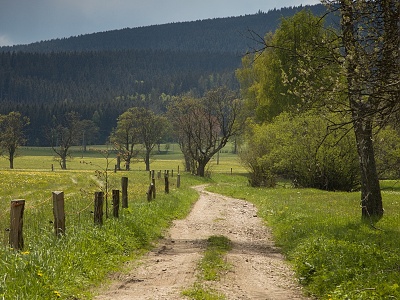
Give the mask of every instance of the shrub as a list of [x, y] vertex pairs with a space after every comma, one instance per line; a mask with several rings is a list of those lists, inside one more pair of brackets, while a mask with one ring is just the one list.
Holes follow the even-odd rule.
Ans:
[[293, 117], [286, 113], [279, 115], [272, 123], [260, 125], [250, 124], [250, 130], [248, 134], [248, 142], [247, 149], [241, 153], [242, 160], [251, 173], [250, 185], [255, 186], [271, 185], [278, 176], [290, 179], [295, 186], [312, 187], [327, 190], [353, 190], [358, 184], [359, 169], [354, 137], [351, 131], [346, 128], [329, 132], [329, 122], [316, 113], [308, 112]]

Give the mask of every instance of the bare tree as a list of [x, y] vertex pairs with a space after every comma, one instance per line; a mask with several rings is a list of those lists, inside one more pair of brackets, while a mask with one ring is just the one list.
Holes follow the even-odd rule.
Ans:
[[225, 146], [231, 137], [237, 134], [241, 128], [239, 125], [239, 114], [241, 107], [241, 102], [234, 93], [224, 88], [209, 91], [204, 98], [198, 99], [194, 99], [189, 97], [183, 98], [179, 101], [173, 104], [170, 108], [171, 117], [178, 135], [182, 151], [191, 167], [191, 171], [202, 177], [205, 176], [205, 170], [206, 166], [213, 156]]

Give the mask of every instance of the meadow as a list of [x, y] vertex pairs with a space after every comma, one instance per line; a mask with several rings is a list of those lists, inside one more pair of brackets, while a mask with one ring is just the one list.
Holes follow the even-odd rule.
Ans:
[[307, 292], [319, 299], [400, 299], [400, 181], [382, 181], [381, 186], [385, 212], [383, 219], [373, 226], [361, 222], [360, 192], [329, 192], [312, 189], [295, 189], [283, 184], [275, 188], [252, 188], [247, 185], [247, 178], [243, 176], [230, 177], [217, 175], [213, 178], [216, 183], [209, 190], [252, 202], [258, 207], [259, 214], [272, 229], [276, 244], [280, 247], [294, 269], [301, 284], [305, 286]]
[[[93, 193], [104, 188], [104, 179], [98, 176], [99, 171], [104, 172], [108, 160], [96, 150], [83, 153], [77, 148], [72, 160], [68, 162], [68, 170], [61, 170], [53, 159], [50, 149], [31, 148], [20, 151], [23, 156], [15, 158], [15, 170], [7, 170], [8, 162], [4, 158], [0, 159], [0, 228], [2, 232], [0, 254], [0, 299], [91, 299], [93, 293], [112, 271], [124, 272], [124, 262], [138, 258], [152, 247], [175, 218], [184, 218], [197, 198], [197, 193], [189, 187], [208, 182], [212, 191], [249, 201], [258, 206], [259, 214], [272, 229], [275, 240], [297, 273], [298, 279], [308, 293], [320, 299], [400, 299], [400, 181], [382, 181], [382, 190], [385, 212], [384, 218], [373, 227], [361, 222], [360, 193], [326, 192], [313, 189], [295, 189], [287, 184], [280, 184], [275, 188], [249, 188], [245, 170], [236, 156], [226, 151], [212, 161], [209, 170], [212, 178], [199, 178], [181, 171], [181, 189], [176, 187], [176, 176], [170, 179], [171, 185], [169, 195], [162, 192], [162, 180], [157, 181], [157, 199], [148, 203], [146, 193], [149, 183], [149, 173], [144, 171], [144, 163], [139, 161], [132, 165], [131, 171], [108, 172], [110, 188], [120, 188], [121, 176], [129, 177], [129, 208], [121, 210], [119, 219], [107, 218], [103, 226], [93, 226]], [[24, 226], [25, 247], [20, 253], [8, 247], [9, 208], [11, 199], [26, 199]], [[51, 191], [64, 190], [66, 210], [66, 235], [61, 238], [54, 236]], [[182, 157], [177, 148], [173, 148], [167, 153], [154, 156], [151, 165], [154, 170], [174, 170], [176, 175], [178, 166], [183, 169]], [[110, 157], [109, 166], [115, 164]]]
[[[149, 250], [174, 219], [185, 217], [197, 198], [197, 193], [189, 187], [211, 180], [203, 179], [181, 171], [181, 188], [176, 187], [177, 169], [183, 170], [183, 158], [177, 146], [164, 154], [155, 155], [152, 160], [152, 169], [159, 171], [170, 170], [170, 193], [165, 195], [163, 178], [156, 180], [157, 196], [154, 201], [148, 202], [146, 194], [150, 181], [149, 172], [144, 171], [145, 164], [141, 161], [136, 161], [131, 166], [131, 170], [114, 172], [115, 159], [111, 156], [107, 158], [102, 151], [105, 147], [98, 147], [83, 153], [78, 147], [73, 153], [74, 158], [67, 162], [68, 170], [61, 170], [54, 158], [50, 148], [23, 148], [15, 161], [15, 170], [8, 169], [8, 161], [4, 158], [0, 159], [0, 228], [1, 232], [0, 265], [0, 299], [90, 299], [94, 288], [102, 283], [111, 271], [120, 271], [126, 261], [136, 259]], [[103, 226], [95, 226], [93, 212], [94, 192], [105, 191], [106, 181], [109, 185], [108, 190], [121, 188], [121, 177], [128, 177], [129, 208], [120, 210], [119, 219], [112, 218], [110, 195], [107, 204], [110, 218], [106, 218]], [[24, 247], [20, 252], [9, 248], [8, 241], [10, 222], [10, 202], [15, 199], [25, 199], [24, 224]], [[52, 191], [63, 191], [65, 195], [66, 225], [66, 234], [59, 239], [54, 235], [53, 220]], [[239, 165], [230, 153], [221, 154], [221, 163], [217, 164], [215, 160], [210, 165], [209, 172], [230, 172]], [[172, 169], [175, 173], [172, 178]]]

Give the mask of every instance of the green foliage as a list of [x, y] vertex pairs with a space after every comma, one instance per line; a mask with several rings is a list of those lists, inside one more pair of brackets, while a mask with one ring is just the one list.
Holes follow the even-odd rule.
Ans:
[[280, 114], [272, 123], [260, 125], [250, 124], [251, 131], [248, 136], [248, 145], [241, 155], [243, 163], [248, 166], [251, 174], [249, 183], [254, 186], [273, 186], [277, 177], [289, 178], [295, 186], [320, 188], [326, 190], [351, 190], [358, 185], [358, 165], [357, 154], [354, 147], [354, 136], [347, 132], [345, 126], [341, 130], [329, 131], [329, 126], [335, 117], [330, 114], [330, 122], [316, 113], [310, 112], [291, 116], [286, 113]]
[[10, 163], [10, 169], [14, 169], [14, 159], [17, 154], [17, 149], [23, 145], [26, 141], [26, 139], [23, 131], [25, 126], [29, 125], [29, 118], [22, 116], [20, 112], [16, 112], [12, 111], [6, 115], [0, 115], [0, 155], [5, 151], [7, 155], [8, 159]]
[[374, 140], [374, 145], [375, 157], [378, 171], [380, 178], [385, 179], [396, 179], [400, 177], [400, 137], [398, 132], [391, 127], [389, 126], [379, 131]]
[[[332, 33], [324, 29], [323, 19], [313, 15], [311, 11], [302, 10], [291, 17], [283, 18], [274, 34], [268, 33], [263, 40], [265, 45], [262, 52], [246, 56], [242, 61], [242, 68], [237, 71], [237, 76], [241, 85], [241, 91], [247, 103], [247, 108], [257, 122], [271, 121], [274, 117], [285, 111], [293, 110], [310, 102], [321, 102], [321, 92], [313, 95], [309, 94], [305, 97], [301, 97], [295, 92], [298, 90], [311, 89], [307, 84], [316, 84], [318, 89], [323, 90], [325, 85], [329, 84], [328, 76], [336, 73], [332, 65], [319, 68], [316, 57], [325, 57], [330, 49], [315, 46], [328, 38]], [[305, 71], [299, 72], [300, 67]], [[305, 68], [299, 66], [308, 66]]]
[[400, 189], [397, 181], [382, 181], [383, 199], [385, 203], [385, 217], [380, 221], [378, 229], [365, 225], [359, 218], [359, 192], [346, 193], [342, 192], [328, 192], [311, 189], [296, 189], [285, 186], [281, 188], [269, 189], [248, 187], [245, 178], [232, 178], [225, 176], [218, 176], [220, 184], [210, 187], [210, 190], [250, 201], [256, 204], [259, 210], [258, 215], [263, 218], [272, 229], [277, 245], [281, 247], [285, 255], [293, 265], [299, 279], [309, 293], [320, 299], [359, 299], [372, 299], [379, 300], [400, 298], [400, 290], [398, 278], [400, 277], [400, 257], [398, 249], [400, 248], [400, 227], [398, 194]]

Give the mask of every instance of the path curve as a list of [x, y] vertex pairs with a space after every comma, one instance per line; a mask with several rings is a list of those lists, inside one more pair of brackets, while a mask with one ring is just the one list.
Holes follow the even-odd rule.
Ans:
[[116, 300], [139, 299], [145, 300], [176, 299], [188, 299], [181, 295], [181, 291], [190, 287], [196, 280], [196, 267], [205, 248], [207, 238], [213, 235], [224, 235], [232, 241], [232, 249], [227, 255], [227, 261], [234, 266], [222, 277], [220, 281], [212, 284], [213, 288], [224, 294], [228, 300], [245, 300], [249, 299], [278, 300], [285, 300], [289, 299], [304, 300], [309, 299], [303, 295], [300, 286], [295, 283], [294, 274], [288, 266], [280, 252], [274, 245], [270, 231], [257, 216], [257, 211], [254, 205], [248, 202], [205, 191], [205, 185], [194, 187], [200, 193], [200, 197], [193, 207], [189, 215], [184, 220], [176, 220], [163, 239], [161, 239], [157, 248], [147, 254], [144, 258], [137, 262], [127, 274], [118, 274], [114, 276], [113, 283], [100, 295], [94, 298], [98, 300]]

